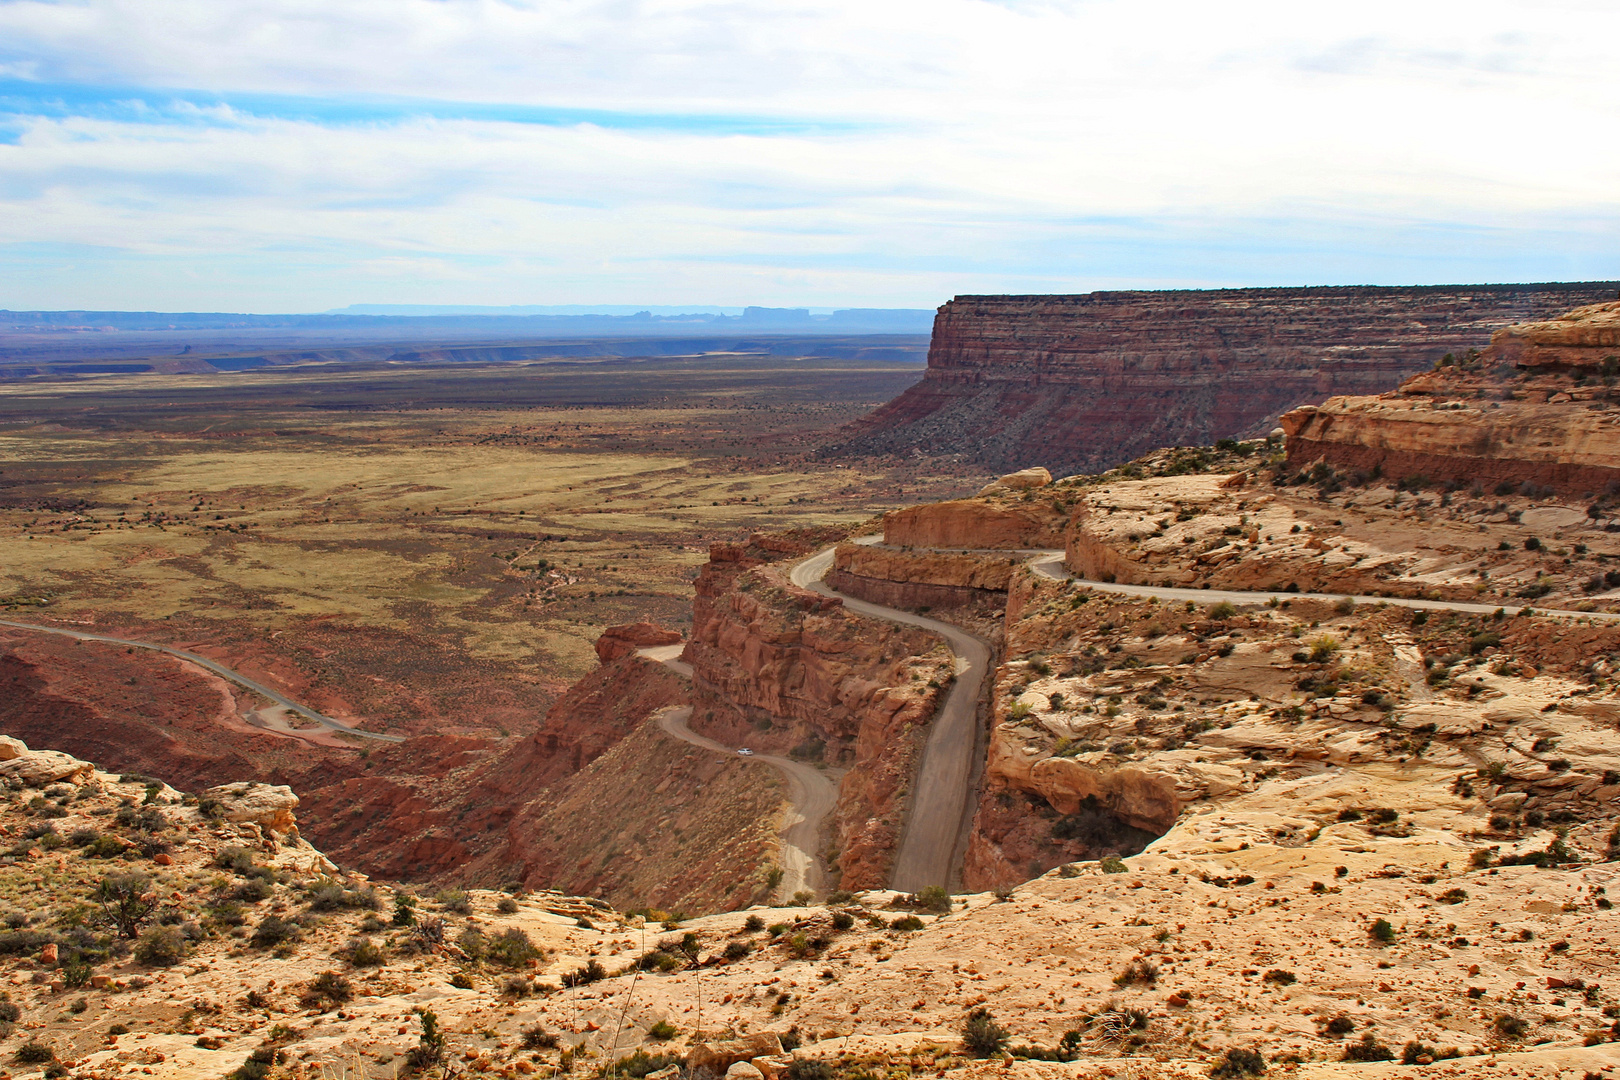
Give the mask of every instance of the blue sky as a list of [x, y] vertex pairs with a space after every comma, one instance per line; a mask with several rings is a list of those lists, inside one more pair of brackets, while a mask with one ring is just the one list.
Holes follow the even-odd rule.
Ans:
[[1620, 4], [1601, 2], [1120, 3], [1109, 0], [821, 0], [817, 3], [647, 0], [0, 0], [0, 307], [301, 311], [363, 303], [933, 306], [959, 292], [1056, 292], [1118, 287], [1555, 280], [1620, 276], [1620, 68], [1608, 53], [1620, 34]]

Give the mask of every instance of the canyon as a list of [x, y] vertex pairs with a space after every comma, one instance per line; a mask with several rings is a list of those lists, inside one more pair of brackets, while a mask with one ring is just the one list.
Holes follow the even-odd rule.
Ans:
[[1221, 438], [1266, 434], [1282, 412], [1336, 395], [1381, 394], [1448, 354], [1484, 347], [1494, 332], [1511, 323], [1548, 318], [1575, 307], [1615, 299], [1620, 282], [1525, 285], [1239, 289], [1103, 292], [1064, 296], [959, 296], [938, 309], [924, 379], [875, 412], [851, 425], [825, 453], [832, 455], [940, 455], [1001, 473], [1038, 464], [1061, 474], [1101, 471], [1161, 447], [1211, 444]]

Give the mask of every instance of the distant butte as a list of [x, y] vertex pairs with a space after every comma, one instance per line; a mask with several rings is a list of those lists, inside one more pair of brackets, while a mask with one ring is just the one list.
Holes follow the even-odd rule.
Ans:
[[1449, 354], [1487, 345], [1495, 331], [1514, 323], [1548, 319], [1577, 306], [1615, 300], [1620, 282], [1392, 287], [1373, 286], [1112, 292], [1066, 295], [959, 296], [938, 310], [924, 379], [848, 429], [828, 454], [951, 454], [999, 473], [1040, 463], [1059, 473], [1096, 472], [1163, 446], [1206, 445], [1222, 437], [1262, 435], [1287, 410], [1333, 396], [1382, 394]]

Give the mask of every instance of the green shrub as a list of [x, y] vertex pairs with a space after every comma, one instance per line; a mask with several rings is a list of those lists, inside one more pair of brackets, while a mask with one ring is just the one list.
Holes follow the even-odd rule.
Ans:
[[1396, 939], [1396, 931], [1387, 919], [1379, 918], [1372, 925], [1368, 933], [1378, 942], [1386, 944], [1391, 943]]
[[504, 896], [497, 902], [496, 909], [498, 913], [508, 915], [517, 913], [520, 908], [516, 900], [509, 896]]
[[169, 967], [179, 963], [184, 959], [187, 951], [187, 944], [183, 935], [172, 927], [159, 926], [150, 928], [143, 932], [134, 947], [134, 958], [138, 963], [152, 967]]
[[1516, 1016], [1509, 1014], [1499, 1014], [1495, 1019], [1492, 1026], [1496, 1033], [1504, 1038], [1516, 1039], [1521, 1038], [1529, 1031], [1529, 1023]]
[[981, 1006], [968, 1013], [961, 1030], [964, 1045], [975, 1057], [984, 1058], [999, 1051], [1007, 1041], [1009, 1033], [997, 1024], [989, 1011]]
[[1279, 969], [1273, 969], [1266, 972], [1263, 978], [1263, 982], [1284, 986], [1294, 984], [1297, 980], [1296, 975], [1290, 971]]
[[733, 962], [746, 958], [752, 951], [748, 942], [743, 940], [731, 940], [725, 947], [722, 954], [725, 959]]
[[1129, 868], [1121, 859], [1115, 856], [1109, 856], [1099, 861], [1099, 868], [1105, 873], [1123, 873], [1128, 872]]
[[679, 1056], [670, 1054], [648, 1054], [644, 1051], [638, 1050], [634, 1053], [621, 1059], [603, 1070], [603, 1074], [618, 1077], [627, 1076], [635, 1080], [641, 1080], [649, 1074], [682, 1062]]
[[923, 929], [925, 924], [916, 915], [908, 915], [892, 921], [889, 925], [890, 929], [909, 932], [919, 931]]
[[755, 933], [765, 928], [765, 921], [758, 915], [749, 915], [744, 922], [743, 927], [744, 932], [751, 933]]
[[436, 899], [441, 906], [446, 910], [460, 914], [467, 914], [471, 912], [471, 903], [466, 891], [455, 889], [440, 891]]
[[350, 942], [346, 950], [348, 962], [355, 967], [382, 967], [387, 961], [386, 951], [368, 938], [360, 938]]
[[302, 934], [301, 928], [295, 923], [275, 915], [269, 915], [262, 920], [251, 935], [250, 942], [256, 948], [268, 949], [298, 939]]
[[485, 947], [485, 955], [492, 962], [511, 968], [515, 968], [527, 964], [529, 960], [539, 958], [542, 954], [542, 950], [536, 947], [525, 931], [515, 927], [508, 927], [489, 940]]
[[838, 911], [832, 914], [831, 923], [834, 929], [840, 931], [846, 931], [851, 929], [854, 924], [854, 916], [848, 912], [844, 911]]
[[951, 896], [942, 886], [934, 885], [920, 890], [916, 897], [917, 903], [928, 911], [938, 913], [948, 913], [951, 909]]
[[660, 1020], [648, 1029], [647, 1035], [656, 1040], [665, 1041], [675, 1037], [678, 1032], [675, 1026], [664, 1020]]
[[1237, 615], [1237, 608], [1230, 602], [1223, 601], [1211, 606], [1208, 610], [1208, 614], [1211, 619], [1220, 620], [1229, 619]]
[[556, 1035], [548, 1031], [543, 1025], [536, 1023], [521, 1028], [522, 1047], [527, 1050], [536, 1050], [554, 1048], [558, 1045], [558, 1039]]

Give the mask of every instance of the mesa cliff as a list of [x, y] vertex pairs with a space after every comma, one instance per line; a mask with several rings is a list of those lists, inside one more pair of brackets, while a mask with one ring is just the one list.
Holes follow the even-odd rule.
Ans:
[[1613, 300], [1620, 285], [1610, 282], [1521, 285], [1299, 288], [1107, 292], [1062, 296], [960, 296], [939, 308], [924, 379], [850, 428], [829, 454], [949, 454], [1000, 472], [1041, 464], [1063, 473], [1100, 471], [1160, 447], [1210, 444], [1222, 437], [1264, 434], [1283, 411], [1332, 396], [1381, 394], [1450, 353], [1483, 346], [1495, 331], [1516, 322], [1549, 318], [1572, 307]]

